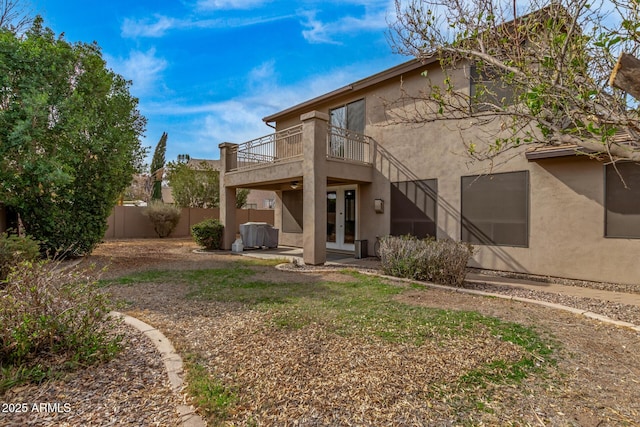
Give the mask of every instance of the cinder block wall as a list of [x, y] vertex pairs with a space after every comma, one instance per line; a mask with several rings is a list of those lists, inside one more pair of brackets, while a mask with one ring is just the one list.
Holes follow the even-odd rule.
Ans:
[[[148, 238], [153, 238], [157, 237], [149, 218], [143, 215], [143, 207], [129, 206], [116, 206], [112, 212], [108, 219], [108, 228], [105, 234], [105, 239]], [[209, 218], [219, 219], [219, 208], [208, 209], [200, 208], [183, 208], [180, 221], [170, 237], [189, 237], [191, 226]], [[274, 210], [238, 209], [236, 213], [238, 228], [235, 232], [239, 232], [239, 225], [248, 222], [264, 222], [274, 225]]]

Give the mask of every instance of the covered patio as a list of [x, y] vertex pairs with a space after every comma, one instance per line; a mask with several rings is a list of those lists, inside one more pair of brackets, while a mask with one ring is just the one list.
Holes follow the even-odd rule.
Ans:
[[[283, 225], [289, 228], [279, 231], [287, 235], [284, 244], [303, 248], [302, 257], [305, 264], [316, 265], [324, 264], [328, 259], [327, 253], [328, 229], [332, 220], [327, 214], [327, 200], [331, 193], [352, 189], [354, 224], [350, 240], [356, 240], [358, 233], [355, 227], [356, 193], [372, 182], [374, 170], [373, 165], [374, 141], [363, 135], [329, 125], [329, 116], [323, 112], [313, 111], [300, 116], [301, 124], [242, 144], [220, 143], [221, 158], [220, 193], [221, 220], [225, 226], [223, 248], [230, 249], [236, 236], [235, 199], [236, 188], [245, 188], [275, 191], [278, 197], [275, 216], [275, 227], [279, 229]], [[344, 218], [341, 213], [335, 213], [334, 222]], [[335, 227], [349, 228], [341, 224], [335, 223]]]

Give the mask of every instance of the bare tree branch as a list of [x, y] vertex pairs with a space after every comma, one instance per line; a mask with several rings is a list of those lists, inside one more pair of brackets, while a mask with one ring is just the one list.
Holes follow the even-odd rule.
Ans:
[[[526, 144], [551, 145], [574, 144], [589, 152], [607, 156], [611, 159], [640, 159], [640, 110], [620, 90], [611, 88], [607, 83], [619, 53], [638, 49], [640, 5], [637, 1], [612, 0], [613, 7], [605, 8], [611, 2], [579, 0], [529, 1], [529, 9], [517, 11], [510, 0], [395, 0], [396, 20], [390, 24], [389, 39], [395, 52], [412, 55], [419, 59], [437, 58], [444, 74], [443, 82], [428, 82], [428, 89], [417, 95], [402, 91], [400, 99], [388, 101], [386, 105], [389, 123], [406, 123], [414, 125], [436, 121], [458, 122], [461, 127], [498, 123], [492, 143], [487, 146], [486, 156], [495, 156], [514, 146]], [[453, 87], [454, 75], [463, 71], [468, 74], [472, 90]]]
[[33, 18], [26, 5], [26, 1], [22, 0], [0, 0], [0, 28], [8, 29], [10, 31], [15, 34], [21, 33], [29, 27], [33, 22]]

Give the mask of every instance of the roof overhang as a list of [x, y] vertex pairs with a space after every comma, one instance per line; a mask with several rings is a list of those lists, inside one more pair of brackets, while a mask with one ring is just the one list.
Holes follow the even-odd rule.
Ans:
[[576, 145], [565, 145], [561, 146], [547, 147], [542, 147], [533, 149], [526, 151], [525, 155], [528, 160], [535, 160], [552, 158], [574, 156], [581, 154], [588, 154], [585, 150]]
[[311, 99], [261, 119], [266, 123], [276, 122], [279, 119], [297, 112], [303, 113], [313, 109], [313, 106], [323, 103], [337, 97], [362, 90], [391, 79], [396, 78], [404, 74], [417, 70], [438, 61], [435, 56], [428, 59], [422, 60], [414, 59], [383, 71], [335, 90]]

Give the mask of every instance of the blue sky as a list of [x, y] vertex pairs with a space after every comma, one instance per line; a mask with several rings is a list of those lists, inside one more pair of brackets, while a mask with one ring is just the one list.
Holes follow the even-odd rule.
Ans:
[[392, 53], [386, 37], [389, 20], [393, 18], [393, 0], [301, 0], [297, 1], [263, 0], [114, 0], [106, 1], [82, 0], [31, 0], [31, 9], [44, 17], [46, 25], [69, 41], [98, 42], [109, 67], [132, 82], [131, 93], [140, 99], [140, 111], [149, 120], [143, 144], [153, 148], [165, 130], [168, 134], [166, 161], [175, 160], [178, 154], [188, 154], [195, 158], [219, 158], [219, 142], [242, 142], [271, 133], [271, 129], [262, 122], [263, 117], [403, 62], [409, 59]]

